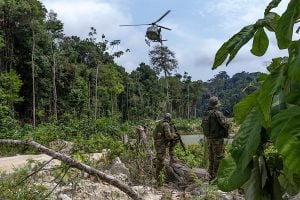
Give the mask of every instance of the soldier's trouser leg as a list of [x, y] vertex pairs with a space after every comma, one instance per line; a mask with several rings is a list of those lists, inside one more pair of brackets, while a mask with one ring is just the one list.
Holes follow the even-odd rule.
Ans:
[[209, 165], [208, 172], [211, 178], [212, 178], [213, 171], [214, 161], [213, 151], [213, 147], [211, 139], [208, 139], [208, 151], [209, 161]]
[[212, 178], [216, 177], [217, 173], [217, 172], [219, 165], [220, 160], [224, 158], [224, 139], [210, 139], [209, 142], [209, 160], [210, 158], [209, 167], [209, 173], [211, 178]]
[[164, 161], [166, 153], [166, 146], [164, 142], [162, 141], [156, 141], [155, 143], [156, 155], [157, 159], [156, 168], [156, 172], [155, 176], [157, 183], [160, 183], [159, 177], [161, 172], [164, 167]]
[[161, 154], [157, 154], [157, 159], [156, 168], [156, 172], [155, 177], [157, 182], [160, 183], [160, 178], [159, 178], [162, 171], [164, 167], [164, 163], [165, 155]]
[[171, 163], [178, 161], [175, 155], [175, 150], [176, 142], [172, 142], [174, 141], [170, 142], [169, 146], [169, 150], [170, 162]]

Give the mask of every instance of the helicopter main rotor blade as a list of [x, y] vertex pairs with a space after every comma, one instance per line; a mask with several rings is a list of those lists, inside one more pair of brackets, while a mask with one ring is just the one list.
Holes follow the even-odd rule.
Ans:
[[156, 21], [151, 24], [155, 24], [161, 20], [168, 14], [172, 11], [170, 10], [169, 10], [164, 14]]
[[122, 26], [137, 26], [148, 25], [152, 25], [150, 24], [135, 24], [133, 25], [119, 25]]
[[159, 27], [167, 30], [171, 30], [173, 29], [169, 28], [159, 25], [156, 25]]

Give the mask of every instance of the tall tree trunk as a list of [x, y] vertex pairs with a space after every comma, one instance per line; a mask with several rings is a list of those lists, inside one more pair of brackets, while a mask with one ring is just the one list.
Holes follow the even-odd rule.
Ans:
[[98, 104], [97, 106], [98, 100], [98, 91], [97, 93], [98, 86], [97, 88], [98, 82], [98, 78], [99, 68], [99, 64], [97, 64], [96, 71], [95, 87], [95, 105], [94, 118], [96, 121], [97, 117], [97, 110], [98, 108], [97, 109]]
[[14, 45], [12, 40], [11, 42], [11, 55], [10, 64], [9, 71], [10, 73], [13, 67], [14, 53]]
[[126, 97], [126, 109], [127, 115], [126, 113], [127, 117], [127, 120], [130, 120], [129, 109], [129, 84], [127, 84]]
[[34, 129], [36, 125], [36, 116], [35, 112], [36, 114], [35, 108], [36, 110], [35, 99], [35, 71], [34, 60], [35, 44], [35, 34], [33, 29], [32, 32], [32, 55], [31, 59], [32, 73], [32, 109], [33, 125]]
[[91, 106], [91, 85], [89, 80], [88, 85], [88, 117], [90, 120]]
[[55, 53], [53, 47], [53, 41], [51, 41], [51, 45], [52, 59], [53, 62], [51, 67], [52, 71], [52, 78], [53, 100], [53, 107], [54, 117], [56, 121], [57, 119], [57, 98], [56, 81], [56, 62]]
[[110, 95], [111, 101], [111, 115], [113, 115], [114, 110], [113, 105], [114, 107], [114, 99], [113, 94]]
[[187, 118], [190, 119], [190, 99], [189, 88], [189, 84], [188, 86], [188, 96], [187, 109]]
[[168, 112], [170, 110], [169, 105], [169, 87], [167, 77], [167, 71], [164, 71], [165, 79], [166, 94], [166, 110], [164, 111]]
[[143, 95], [141, 90], [140, 85], [138, 82], [136, 82], [138, 86], [138, 91], [140, 99], [142, 113], [143, 118], [145, 116], [144, 105]]

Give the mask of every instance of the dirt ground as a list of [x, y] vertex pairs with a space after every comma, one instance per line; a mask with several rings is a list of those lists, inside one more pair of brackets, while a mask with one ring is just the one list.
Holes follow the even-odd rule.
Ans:
[[[45, 154], [41, 154], [37, 155], [20, 155], [9, 157], [0, 157], [0, 171], [5, 171], [9, 173], [14, 171], [14, 169], [19, 168], [21, 168], [25, 166], [28, 160], [32, 160], [41, 161], [39, 162], [47, 161], [51, 159], [51, 157]], [[50, 162], [54, 162], [58, 164], [59, 164], [60, 161], [56, 160], [54, 160]]]

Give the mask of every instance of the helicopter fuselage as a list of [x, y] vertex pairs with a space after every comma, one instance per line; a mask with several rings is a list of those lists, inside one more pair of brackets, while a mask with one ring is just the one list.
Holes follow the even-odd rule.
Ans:
[[148, 27], [146, 32], [146, 36], [149, 40], [153, 41], [157, 41], [160, 42], [161, 40], [161, 36], [160, 31], [161, 33], [161, 28], [157, 26], [153, 25], [153, 26]]

